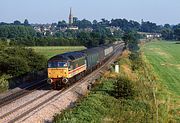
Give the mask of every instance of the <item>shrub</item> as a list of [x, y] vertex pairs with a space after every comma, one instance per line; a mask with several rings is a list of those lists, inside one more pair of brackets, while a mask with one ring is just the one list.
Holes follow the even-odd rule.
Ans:
[[47, 62], [46, 58], [42, 55], [38, 54], [35, 52], [33, 51], [35, 50], [30, 49], [26, 49], [26, 56], [25, 57], [27, 62], [28, 60], [28, 65], [30, 69], [30, 71], [37, 71], [45, 68], [46, 66], [46, 62]]
[[129, 54], [129, 59], [132, 61], [137, 60], [139, 57], [139, 52], [131, 52], [130, 56]]
[[0, 92], [2, 92], [8, 90], [9, 86], [8, 80], [6, 80], [10, 77], [7, 75], [4, 75], [0, 76]]
[[24, 58], [16, 56], [12, 57], [10, 57], [5, 60], [3, 64], [4, 64], [4, 71], [8, 74], [15, 76], [18, 76], [23, 74], [29, 72], [29, 67], [27, 62]]
[[135, 92], [133, 88], [132, 81], [125, 77], [119, 77], [116, 81], [115, 79], [114, 85], [114, 89], [113, 96], [117, 98], [121, 98], [128, 99], [133, 98], [135, 94]]
[[21, 47], [15, 47], [1, 46], [2, 48], [0, 50], [0, 74], [9, 74], [13, 76], [13, 77], [22, 75], [23, 74], [34, 71], [37, 71], [42, 69], [46, 67], [46, 61], [47, 61], [44, 56], [40, 55], [36, 53], [31, 49], [29, 49]]
[[176, 43], [176, 44], [180, 44], [180, 41], [179, 41], [177, 42]]
[[129, 55], [129, 59], [132, 61], [132, 65], [131, 66], [133, 71], [136, 70], [140, 68], [142, 64], [142, 60], [139, 52], [133, 52]]

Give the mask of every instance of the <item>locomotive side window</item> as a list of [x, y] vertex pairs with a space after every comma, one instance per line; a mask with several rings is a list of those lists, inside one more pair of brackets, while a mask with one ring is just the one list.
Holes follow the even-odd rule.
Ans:
[[71, 62], [70, 62], [68, 66], [69, 71], [73, 70], [73, 66]]

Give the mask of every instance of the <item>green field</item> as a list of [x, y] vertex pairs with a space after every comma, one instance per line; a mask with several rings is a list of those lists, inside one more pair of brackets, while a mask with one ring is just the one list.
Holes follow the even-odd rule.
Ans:
[[152, 65], [155, 72], [158, 76], [158, 77], [164, 86], [166, 86], [169, 92], [174, 95], [174, 94], [178, 96], [179, 98], [180, 94], [180, 44], [176, 44], [175, 42], [161, 41], [155, 41], [148, 43], [142, 48], [145, 54], [145, 55], [150, 63]]
[[85, 49], [85, 47], [83, 46], [43, 46], [45, 47], [41, 46], [43, 47], [29, 47], [35, 50], [37, 52], [43, 55], [47, 58], [49, 58], [55, 55], [60, 54], [71, 51], [76, 51]]
[[156, 96], [159, 113], [158, 115], [164, 119], [164, 121], [166, 121], [179, 122], [180, 120], [180, 44], [176, 44], [176, 42], [170, 41], [158, 41], [156, 40], [145, 44], [142, 48], [142, 50], [147, 60], [150, 64], [152, 68], [152, 72], [156, 75], [157, 80], [156, 81]]

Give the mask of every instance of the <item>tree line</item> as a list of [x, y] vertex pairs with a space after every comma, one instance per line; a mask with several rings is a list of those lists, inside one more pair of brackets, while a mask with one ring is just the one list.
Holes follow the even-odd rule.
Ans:
[[[117, 27], [121, 29], [121, 30], [125, 32], [132, 31], [136, 31], [152, 33], [160, 33], [162, 34], [162, 38], [166, 40], [180, 40], [180, 24], [174, 25], [166, 24], [162, 25], [158, 25], [155, 23], [148, 21], [143, 21], [140, 23], [136, 21], [124, 19], [112, 19], [111, 21], [104, 19], [103, 19], [99, 22], [95, 20], [94, 19], [92, 23], [91, 21], [85, 19], [81, 20], [78, 20], [78, 18], [75, 18], [74, 21], [73, 26], [76, 26], [80, 28], [80, 29], [89, 28], [95, 29], [101, 27]], [[68, 27], [68, 24], [64, 21], [59, 21], [56, 25], [59, 27]]]
[[[171, 25], [167, 24], [163, 25], [157, 25], [156, 23], [148, 22], [150, 21], [140, 23], [136, 21], [123, 19], [112, 19], [111, 21], [104, 19], [100, 20], [99, 22], [95, 20], [91, 22], [91, 21], [85, 19], [81, 20], [77, 19], [79, 18], [74, 18], [73, 21], [73, 26], [77, 26], [80, 30], [70, 30], [68, 29], [64, 31], [55, 31], [54, 35], [47, 34], [45, 35], [35, 31], [31, 25], [29, 23], [27, 19], [22, 24], [21, 22], [16, 20], [12, 23], [8, 24], [9, 23], [0, 23], [0, 38], [1, 40], [6, 42], [10, 45], [14, 45], [35, 46], [49, 46], [76, 45], [83, 45], [87, 47], [91, 47], [98, 46], [98, 45], [111, 43], [113, 40], [118, 39], [122, 39], [123, 35], [127, 32], [132, 31], [137, 31], [155, 33], [160, 33], [162, 34], [162, 38], [166, 40], [180, 40], [180, 24], [176, 25]], [[57, 27], [55, 28], [63, 28], [68, 27], [68, 24], [64, 21], [60, 21], [56, 23], [51, 24]], [[117, 28], [116, 29], [112, 31], [111, 28], [113, 27]], [[90, 31], [86, 31], [86, 29], [90, 29], [88, 28], [93, 29]], [[7, 42], [7, 39], [11, 39], [9, 40]]]
[[[99, 27], [93, 30], [94, 31], [75, 30], [77, 31], [67, 29], [67, 30], [63, 32], [63, 31], [56, 32], [55, 35], [52, 36], [52, 35], [45, 36], [36, 32], [35, 31], [31, 26], [17, 25], [0, 25], [0, 36], [1, 40], [5, 42], [11, 46], [14, 45], [34, 46], [70, 46], [83, 45], [87, 47], [91, 47], [96, 46], [103, 44], [106, 44], [112, 42], [116, 38], [121, 37], [121, 32], [116, 30], [115, 35], [112, 35], [111, 31], [108, 29], [104, 27]], [[6, 40], [9, 39], [9, 42]]]

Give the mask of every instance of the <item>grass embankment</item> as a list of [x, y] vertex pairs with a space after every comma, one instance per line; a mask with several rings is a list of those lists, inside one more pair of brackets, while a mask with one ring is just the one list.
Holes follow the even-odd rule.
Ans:
[[29, 47], [35, 50], [36, 52], [41, 54], [42, 55], [43, 55], [48, 59], [53, 56], [59, 54], [66, 53], [64, 52], [76, 51], [85, 49], [85, 47], [83, 46], [43, 46], [45, 47], [41, 46], [43, 47]]
[[67, 122], [68, 123], [72, 123], [74, 122], [79, 123], [92, 122], [96, 123], [101, 122], [123, 122], [121, 123], [129, 122], [133, 123], [148, 122], [164, 121], [164, 119], [157, 117], [157, 111], [156, 102], [154, 94], [156, 77], [151, 73], [150, 67], [143, 62], [141, 63], [141, 67], [136, 71], [132, 71], [131, 67], [133, 62], [128, 59], [128, 52], [124, 52], [122, 56], [119, 61], [120, 66], [120, 74], [116, 74], [112, 72], [107, 72], [101, 80], [97, 82], [97, 84], [90, 93], [84, 98], [78, 101], [76, 105], [73, 109], [69, 109], [60, 114], [55, 116], [54, 122], [59, 123]]
[[157, 100], [159, 111], [164, 117], [166, 119], [178, 121], [180, 122], [180, 53], [180, 45], [175, 43], [176, 42], [159, 41], [155, 41], [145, 44], [142, 48], [142, 52], [143, 50], [146, 57], [146, 58], [152, 66], [153, 70], [156, 74], [158, 78], [157, 89], [158, 87], [157, 94]]

